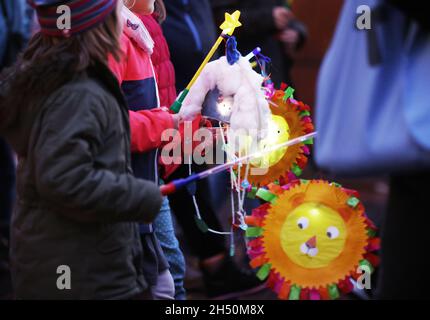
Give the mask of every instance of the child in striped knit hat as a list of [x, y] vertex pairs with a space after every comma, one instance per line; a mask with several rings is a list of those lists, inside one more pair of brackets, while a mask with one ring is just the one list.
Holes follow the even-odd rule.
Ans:
[[116, 79], [108, 67], [108, 55], [119, 60], [122, 25], [116, 0], [31, 0], [36, 11], [41, 29], [32, 39], [27, 50], [15, 65], [0, 75], [0, 135], [11, 144], [18, 156], [17, 189], [18, 197], [11, 224], [11, 257], [12, 275], [16, 298], [21, 299], [133, 299], [150, 298], [150, 282], [142, 266], [146, 253], [142, 250], [138, 222], [151, 223], [160, 210], [162, 199], [158, 186], [153, 182], [137, 178], [132, 174], [131, 163], [128, 107]]

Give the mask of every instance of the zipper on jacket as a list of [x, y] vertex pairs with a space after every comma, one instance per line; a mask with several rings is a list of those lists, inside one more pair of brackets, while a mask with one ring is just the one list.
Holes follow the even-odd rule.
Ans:
[[[154, 79], [156, 96], [157, 100], [157, 108], [159, 108], [161, 107], [159, 91], [158, 86], [157, 77], [155, 71], [154, 66], [152, 62], [152, 58], [149, 59], [150, 64]], [[159, 184], [158, 165], [158, 159], [159, 149], [156, 149], [154, 160], [154, 164], [155, 176], [154, 178], [157, 185]]]
[[189, 4], [189, 0], [182, 0], [182, 2], [186, 9], [187, 9], [184, 15], [185, 22], [186, 22], [191, 32], [193, 37], [198, 51], [202, 51], [203, 50], [202, 45], [202, 41], [201, 41], [199, 33], [195, 24], [191, 16], [188, 12]]

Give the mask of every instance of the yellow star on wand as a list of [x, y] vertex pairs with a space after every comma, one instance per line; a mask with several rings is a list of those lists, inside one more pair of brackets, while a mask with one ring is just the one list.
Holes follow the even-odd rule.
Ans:
[[233, 14], [225, 13], [225, 20], [219, 28], [223, 30], [223, 34], [232, 35], [235, 29], [242, 26], [241, 22], [239, 20], [241, 13], [241, 12], [237, 10]]

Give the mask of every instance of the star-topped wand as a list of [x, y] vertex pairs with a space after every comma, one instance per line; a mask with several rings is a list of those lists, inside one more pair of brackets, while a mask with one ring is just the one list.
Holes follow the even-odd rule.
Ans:
[[170, 108], [173, 112], [178, 113], [186, 96], [188, 95], [189, 91], [196, 81], [200, 75], [204, 68], [213, 56], [226, 36], [231, 36], [234, 32], [236, 28], [242, 26], [239, 20], [241, 13], [240, 11], [235, 11], [233, 14], [225, 13], [225, 20], [220, 27], [222, 31], [221, 35], [220, 35], [212, 48], [204, 60], [192, 79], [186, 88], [181, 94], [179, 98], [174, 103]]

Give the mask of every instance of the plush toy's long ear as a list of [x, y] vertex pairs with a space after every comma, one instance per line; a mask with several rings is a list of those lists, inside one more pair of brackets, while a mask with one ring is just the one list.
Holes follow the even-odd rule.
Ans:
[[253, 70], [248, 60], [243, 57], [240, 57], [238, 63], [240, 70], [242, 79], [247, 79], [242, 87], [241, 93], [247, 98], [251, 98], [253, 102], [244, 104], [239, 110], [235, 109], [234, 113], [242, 112], [244, 114], [234, 117], [239, 120], [238, 125], [239, 129], [246, 122], [242, 120], [249, 116], [253, 118], [254, 123], [253, 128], [257, 129], [255, 135], [258, 141], [267, 137], [268, 131], [268, 126], [271, 113], [269, 105], [265, 98], [265, 95], [261, 88], [264, 78], [259, 74]]
[[193, 119], [197, 114], [201, 112], [202, 106], [206, 96], [209, 91], [215, 88], [217, 75], [219, 71], [218, 61], [216, 60], [206, 65], [199, 77], [195, 83], [191, 88], [188, 94], [183, 103], [183, 105], [179, 113], [185, 120], [189, 120]]

